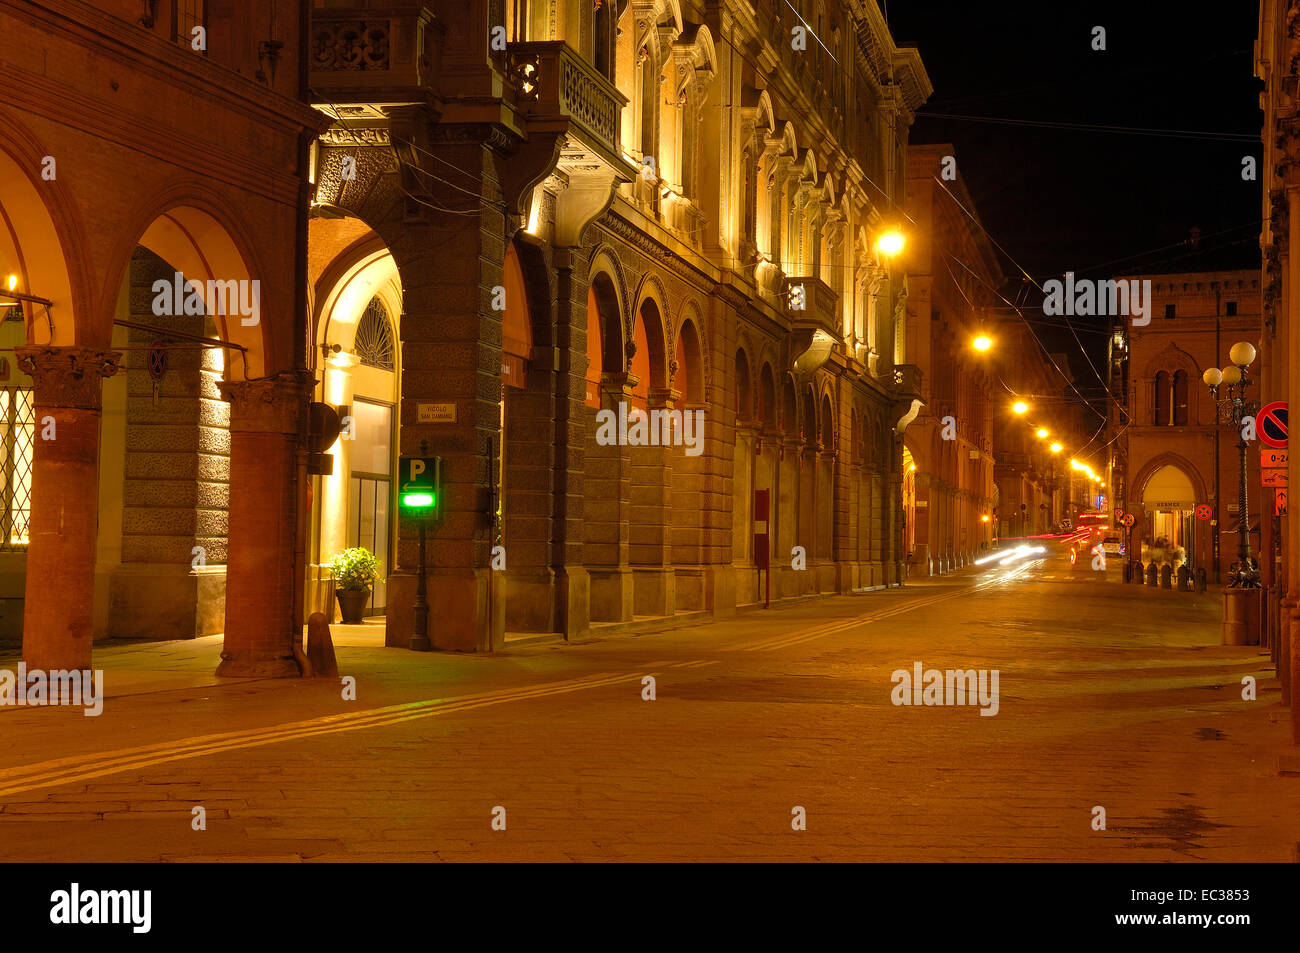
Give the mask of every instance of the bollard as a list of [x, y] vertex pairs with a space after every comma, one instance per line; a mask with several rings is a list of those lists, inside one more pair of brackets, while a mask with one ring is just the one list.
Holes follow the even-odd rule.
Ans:
[[1207, 575], [1204, 567], [1197, 567], [1195, 571], [1195, 591], [1201, 593], [1207, 592]]
[[328, 620], [324, 613], [316, 612], [309, 617], [308, 624], [307, 654], [314, 676], [338, 677], [338, 670]]
[[1185, 563], [1180, 565], [1177, 571], [1177, 585], [1178, 591], [1188, 592], [1192, 591], [1191, 578], [1191, 571]]
[[1168, 564], [1163, 564], [1160, 569], [1160, 584], [1161, 588], [1168, 589], [1172, 588], [1171, 584], [1173, 572], [1172, 566]]
[[1158, 568], [1156, 563], [1153, 561], [1147, 565], [1146, 574], [1146, 585], [1150, 587], [1154, 587], [1158, 585]]

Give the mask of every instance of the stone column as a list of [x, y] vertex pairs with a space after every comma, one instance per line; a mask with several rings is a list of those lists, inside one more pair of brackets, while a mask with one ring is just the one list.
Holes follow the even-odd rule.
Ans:
[[306, 410], [314, 384], [310, 372], [284, 372], [251, 381], [225, 381], [219, 385], [223, 397], [231, 403], [230, 424], [231, 440], [225, 640], [217, 675], [232, 677], [298, 677], [301, 673], [294, 656], [301, 620], [294, 620], [294, 587], [303, 583], [295, 570], [294, 552], [298, 514], [297, 453], [305, 429]]
[[[602, 444], [597, 440], [599, 429], [593, 413], [584, 452], [583, 559], [589, 577], [590, 621], [630, 622], [633, 617], [633, 577], [629, 567], [630, 503], [631, 498], [629, 448], [617, 442]], [[600, 387], [602, 410], [610, 411], [617, 421], [620, 403], [630, 404], [633, 385], [627, 374], [605, 374]]]
[[584, 532], [583, 515], [585, 494], [584, 473], [585, 430], [587, 419], [585, 404], [585, 370], [587, 317], [588, 259], [568, 248], [556, 252], [557, 304], [555, 349], [554, 478], [552, 497], [552, 564], [557, 605], [556, 625], [569, 641], [584, 636], [590, 631], [591, 582], [583, 561]]
[[33, 378], [35, 422], [33, 438], [30, 512], [22, 644], [23, 658], [29, 668], [46, 671], [91, 668], [95, 554], [97, 541], [99, 437], [103, 379], [117, 372], [121, 354], [77, 346], [18, 347], [16, 354], [19, 367]]
[[[672, 568], [670, 539], [672, 476], [670, 448], [662, 445], [630, 447], [630, 504], [631, 529], [629, 560], [633, 567], [634, 585], [634, 614], [659, 616], [672, 615], [675, 610], [675, 573]], [[654, 390], [649, 396], [647, 430], [658, 432], [656, 439], [662, 440], [662, 426], [659, 415], [670, 412], [678, 395], [675, 391]]]

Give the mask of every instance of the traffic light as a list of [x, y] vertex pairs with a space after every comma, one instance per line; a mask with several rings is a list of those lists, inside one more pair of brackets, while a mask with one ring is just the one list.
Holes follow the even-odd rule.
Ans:
[[414, 518], [436, 518], [440, 515], [442, 493], [441, 482], [441, 457], [401, 457], [399, 468], [399, 509], [402, 514]]

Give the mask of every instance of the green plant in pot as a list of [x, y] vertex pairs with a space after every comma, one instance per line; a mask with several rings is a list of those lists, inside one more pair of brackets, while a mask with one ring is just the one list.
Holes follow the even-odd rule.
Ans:
[[334, 555], [329, 564], [330, 571], [335, 583], [335, 593], [340, 607], [343, 624], [360, 624], [363, 620], [364, 611], [367, 604], [379, 569], [379, 563], [376, 556], [363, 547], [348, 548]]

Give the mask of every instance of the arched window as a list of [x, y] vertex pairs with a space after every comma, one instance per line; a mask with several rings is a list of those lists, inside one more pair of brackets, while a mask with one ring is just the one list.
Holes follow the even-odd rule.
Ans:
[[1165, 371], [1159, 371], [1155, 377], [1154, 411], [1153, 424], [1158, 425], [1167, 425], [1169, 421], [1170, 394], [1170, 375]]
[[372, 298], [358, 323], [355, 337], [354, 350], [361, 363], [365, 365], [392, 372], [395, 367], [394, 341], [387, 310], [379, 297]]
[[1186, 370], [1177, 370], [1173, 377], [1173, 424], [1179, 426], [1184, 426], [1188, 424], [1188, 376]]

